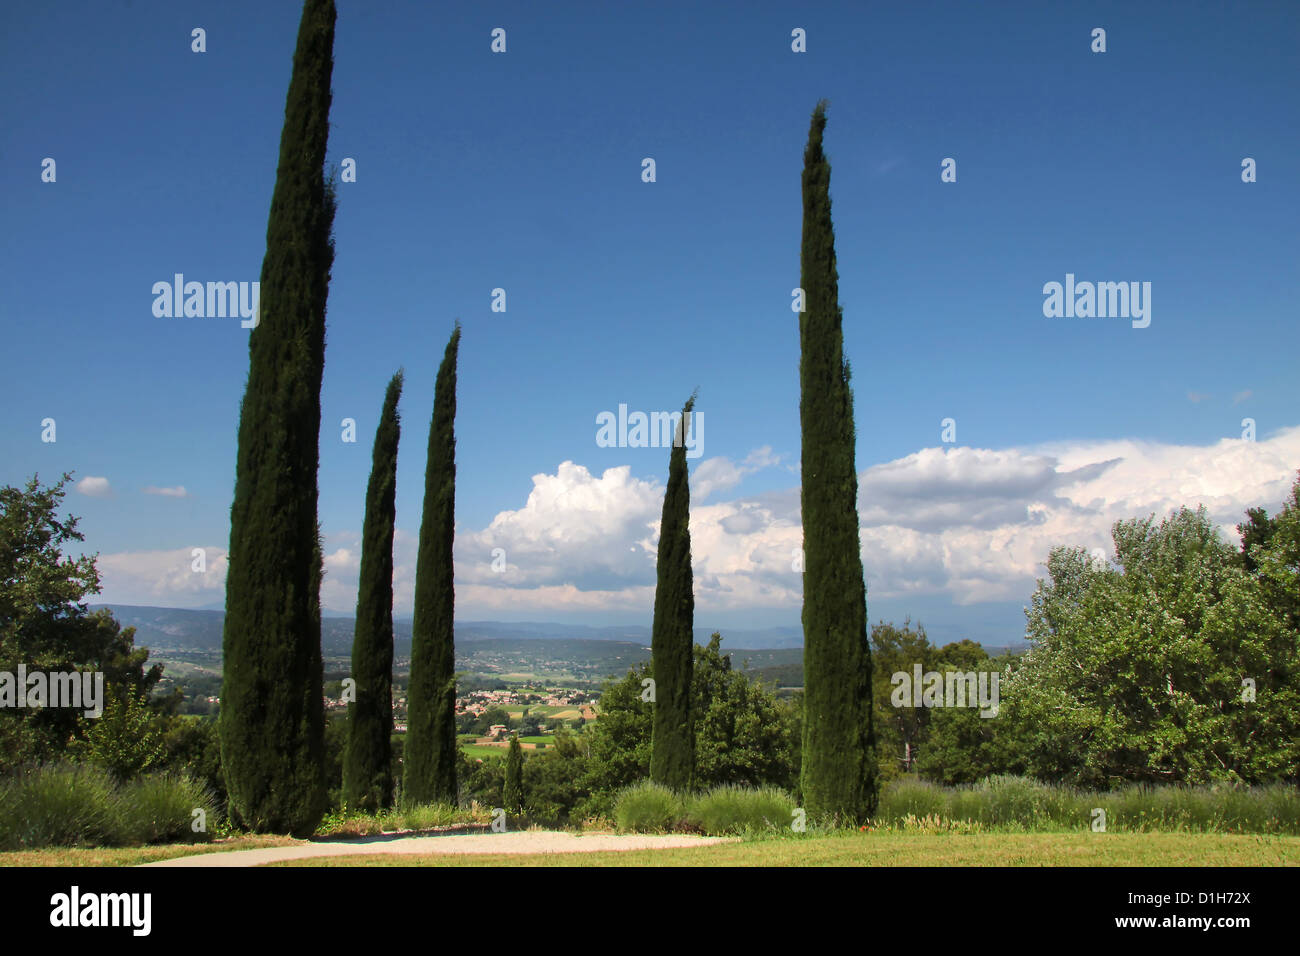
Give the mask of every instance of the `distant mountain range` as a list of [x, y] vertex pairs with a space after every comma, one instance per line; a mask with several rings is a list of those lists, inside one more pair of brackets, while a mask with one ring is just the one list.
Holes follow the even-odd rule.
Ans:
[[[152, 648], [221, 651], [224, 611], [216, 609], [185, 609], [124, 605], [92, 605], [92, 609], [107, 608], [123, 626], [136, 628], [135, 644]], [[455, 623], [455, 637], [458, 643], [488, 640], [572, 640], [626, 642], [649, 646], [652, 634], [649, 627], [628, 625], [604, 627], [554, 623], [473, 621]], [[725, 650], [795, 648], [802, 647], [802, 630], [796, 627], [778, 627], [758, 630], [728, 630], [723, 632], [723, 646]], [[327, 656], [349, 655], [355, 627], [355, 617], [327, 616], [322, 618], [322, 649]], [[409, 655], [412, 636], [412, 619], [394, 619], [395, 654]], [[695, 628], [697, 643], [706, 644], [714, 629]]]

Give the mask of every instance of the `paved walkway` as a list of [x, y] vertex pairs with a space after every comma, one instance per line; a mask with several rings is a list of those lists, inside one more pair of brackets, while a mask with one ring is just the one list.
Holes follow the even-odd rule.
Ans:
[[659, 835], [639, 834], [579, 834], [551, 831], [518, 831], [502, 833], [461, 834], [442, 836], [377, 836], [345, 841], [310, 842], [294, 845], [200, 854], [143, 864], [156, 867], [245, 867], [286, 860], [366, 854], [525, 854], [564, 853], [693, 847], [732, 842], [735, 838], [697, 836], [678, 834]]

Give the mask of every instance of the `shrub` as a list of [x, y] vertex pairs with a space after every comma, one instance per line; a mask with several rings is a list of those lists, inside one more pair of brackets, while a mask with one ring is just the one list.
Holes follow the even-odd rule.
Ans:
[[56, 764], [31, 767], [0, 781], [0, 850], [57, 846], [112, 846], [170, 841], [208, 840], [209, 833], [192, 831], [193, 809], [204, 809], [209, 830], [217, 824], [214, 799], [205, 786], [184, 774], [143, 777], [126, 784], [116, 784], [109, 769], [91, 764]]
[[[121, 787], [115, 795], [118, 809], [119, 839], [127, 843], [155, 843], [173, 841], [205, 841], [210, 839], [209, 830], [215, 822], [215, 800], [204, 784], [186, 775], [167, 774], [140, 778]], [[196, 809], [203, 810], [204, 830], [193, 830]]]
[[789, 828], [793, 819], [794, 801], [786, 792], [773, 787], [751, 788], [732, 785], [722, 785], [691, 799], [686, 816], [688, 822], [707, 834], [720, 835], [756, 832], [782, 831]]
[[673, 829], [685, 817], [684, 808], [679, 797], [668, 788], [645, 780], [620, 792], [615, 800], [614, 817], [619, 830], [635, 832], [666, 832]]
[[118, 825], [114, 783], [108, 770], [92, 765], [46, 765], [20, 771], [0, 782], [0, 849], [9, 850], [55, 846], [101, 845], [116, 842]]

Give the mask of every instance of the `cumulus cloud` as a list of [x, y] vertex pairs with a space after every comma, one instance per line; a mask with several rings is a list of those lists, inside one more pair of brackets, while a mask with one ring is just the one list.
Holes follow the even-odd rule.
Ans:
[[180, 498], [190, 497], [184, 486], [164, 487], [148, 486], [143, 489], [145, 494], [160, 496]]
[[76, 483], [75, 488], [79, 493], [91, 497], [103, 498], [111, 496], [112, 491], [108, 477], [85, 476]]
[[693, 500], [702, 501], [717, 491], [732, 489], [747, 476], [761, 470], [779, 465], [782, 460], [781, 456], [774, 454], [770, 446], [764, 446], [753, 451], [740, 464], [723, 457], [710, 458], [697, 466], [691, 476], [691, 496]]
[[[930, 448], [864, 469], [859, 476], [860, 539], [870, 599], [940, 598], [959, 605], [1028, 600], [1052, 547], [1066, 545], [1111, 552], [1110, 530], [1115, 521], [1203, 505], [1229, 541], [1248, 507], [1278, 508], [1300, 469], [1300, 425], [1257, 440], [1225, 439], [1203, 447], [1120, 439], [996, 449], [961, 447]], [[519, 509], [502, 511], [483, 529], [458, 528], [455, 543], [457, 617], [633, 614], [648, 619], [653, 607], [658, 527], [664, 490], [658, 478], [637, 478], [626, 465], [596, 473], [567, 460], [552, 474], [538, 474]], [[800, 496], [798, 486], [715, 502], [696, 492], [697, 482], [708, 480], [714, 493], [739, 481], [734, 475], [781, 462], [765, 448], [738, 463], [709, 458], [694, 471], [691, 522], [696, 608], [702, 613], [772, 609], [797, 614], [802, 594]], [[209, 548], [207, 575], [193, 574], [189, 549], [100, 556], [107, 600], [115, 602], [196, 604], [219, 599], [224, 587], [224, 551]], [[361, 544], [358, 531], [329, 533], [321, 603], [330, 610], [354, 610]], [[395, 610], [403, 616], [412, 608], [417, 535], [398, 528], [395, 535]]]
[[202, 561], [194, 553], [194, 548], [100, 554], [97, 559], [102, 588], [101, 598], [108, 603], [174, 606], [192, 606], [219, 601], [224, 597], [227, 562], [224, 547], [202, 547]]
[[[878, 599], [940, 594], [957, 604], [1028, 599], [1052, 547], [1067, 545], [1111, 551], [1110, 530], [1115, 521], [1203, 505], [1230, 541], [1248, 506], [1278, 506], [1300, 467], [1299, 426], [1256, 442], [1228, 438], [1204, 447], [1127, 440], [1059, 443], [1008, 449], [932, 448], [865, 469], [859, 476], [862, 556], [870, 594]], [[489, 530], [465, 537], [470, 549], [457, 548], [457, 580], [471, 582], [476, 607], [601, 608], [652, 607], [655, 539], [663, 488], [616, 468], [599, 479], [566, 462], [555, 476], [536, 476], [528, 504], [520, 512], [502, 512]], [[798, 607], [803, 586], [797, 560], [802, 544], [798, 487], [714, 504], [693, 493], [691, 528], [697, 609], [705, 611]], [[726, 486], [746, 465], [711, 458], [696, 469], [717, 490]], [[503, 546], [510, 559], [506, 573], [491, 572], [491, 546]]]

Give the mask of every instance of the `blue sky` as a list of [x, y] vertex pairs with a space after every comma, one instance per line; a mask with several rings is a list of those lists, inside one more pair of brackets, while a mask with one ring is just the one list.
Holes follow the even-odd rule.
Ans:
[[[797, 624], [799, 577], [787, 566], [798, 537], [798, 332], [789, 296], [799, 281], [800, 173], [810, 111], [825, 96], [846, 352], [853, 364], [870, 618], [919, 616], [941, 637], [1017, 638], [1036, 571], [1052, 543], [1104, 547], [1112, 520], [1203, 501], [1225, 526], [1252, 504], [1276, 507], [1300, 464], [1295, 378], [1300, 6], [1291, 3], [861, 4], [356, 3], [339, 2], [329, 162], [356, 159], [357, 182], [341, 184], [322, 401], [320, 512], [330, 555], [325, 604], [350, 611], [370, 447], [386, 381], [400, 365], [407, 373], [399, 463], [397, 613], [408, 608], [434, 377], [455, 318], [465, 326], [459, 365], [457, 590], [459, 617], [649, 623], [655, 530], [668, 456], [659, 448], [598, 448], [594, 421], [601, 411], [675, 409], [696, 386], [707, 427], [694, 468], [698, 625]], [[253, 281], [259, 277], [299, 3], [134, 3], [7, 6], [0, 17], [2, 247], [0, 481], [98, 477], [67, 499], [105, 576], [104, 601], [190, 606], [220, 603], [248, 334], [235, 318], [155, 318], [151, 288], [158, 280]], [[1137, 330], [1124, 318], [1045, 318], [1043, 286], [1070, 273], [1082, 280], [1151, 282], [1151, 325]], [[208, 548], [210, 571], [190, 572], [190, 548]], [[342, 418], [357, 420], [357, 443], [340, 441]], [[943, 158], [957, 160], [957, 182], [939, 181]], [[508, 572], [490, 570], [494, 546], [506, 550]], [[489, 50], [494, 27], [506, 29], [506, 53]], [[1241, 182], [1243, 157], [1257, 161], [1257, 182]], [[206, 30], [206, 53], [191, 52], [192, 28]], [[806, 30], [807, 53], [791, 51], [792, 29]], [[507, 312], [491, 311], [492, 289], [506, 289]], [[1106, 53], [1091, 52], [1093, 28], [1106, 29]], [[56, 419], [57, 442], [40, 441], [44, 418]], [[56, 159], [57, 181], [41, 182], [43, 158]], [[656, 182], [642, 182], [642, 158], [656, 160]], [[940, 441], [945, 417], [956, 419], [956, 442]], [[1244, 417], [1256, 421], [1256, 441], [1241, 440]]]

